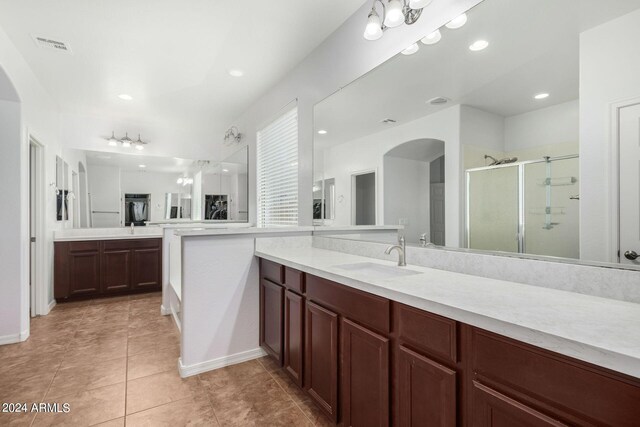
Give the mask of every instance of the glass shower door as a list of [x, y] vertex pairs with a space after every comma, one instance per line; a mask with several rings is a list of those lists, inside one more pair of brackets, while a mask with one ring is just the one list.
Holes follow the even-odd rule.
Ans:
[[519, 208], [518, 165], [467, 171], [467, 248], [496, 251], [518, 252]]
[[524, 164], [524, 253], [572, 258], [579, 259], [579, 194], [578, 175], [579, 161], [577, 157], [528, 164]]

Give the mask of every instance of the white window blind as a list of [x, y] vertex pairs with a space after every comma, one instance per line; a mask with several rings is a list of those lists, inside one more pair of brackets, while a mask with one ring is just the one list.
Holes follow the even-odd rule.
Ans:
[[258, 227], [285, 226], [298, 226], [298, 119], [296, 107], [286, 113], [262, 129], [257, 132], [257, 171]]

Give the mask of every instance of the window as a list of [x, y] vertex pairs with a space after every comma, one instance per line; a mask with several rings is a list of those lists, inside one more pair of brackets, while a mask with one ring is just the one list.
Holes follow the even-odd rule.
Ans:
[[259, 227], [284, 226], [298, 226], [298, 119], [296, 107], [257, 132], [257, 197], [258, 213], [257, 218]]

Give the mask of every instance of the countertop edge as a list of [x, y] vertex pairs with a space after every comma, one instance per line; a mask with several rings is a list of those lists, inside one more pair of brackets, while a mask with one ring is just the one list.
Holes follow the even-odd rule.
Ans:
[[54, 242], [83, 241], [92, 241], [115, 240], [130, 240], [158, 238], [161, 239], [163, 238], [163, 234], [159, 234], [157, 235], [137, 235], [115, 236], [88, 236], [58, 237], [53, 239]]

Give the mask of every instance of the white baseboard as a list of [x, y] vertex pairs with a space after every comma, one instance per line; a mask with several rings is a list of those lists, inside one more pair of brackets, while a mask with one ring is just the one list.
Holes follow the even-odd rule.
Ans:
[[48, 305], [48, 310], [46, 314], [48, 314], [56, 305], [56, 301], [55, 299], [51, 301]]
[[17, 334], [2, 336], [0, 336], [0, 345], [12, 344], [22, 342], [28, 339], [29, 335], [30, 335], [29, 330], [27, 330]]
[[259, 348], [227, 356], [187, 366], [182, 364], [182, 358], [179, 358], [178, 363], [179, 372], [181, 377], [184, 378], [228, 366], [259, 358], [265, 356], [267, 353], [260, 348]]
[[165, 308], [165, 306], [163, 305], [161, 305], [161, 315], [166, 316], [171, 314], [171, 309]]

